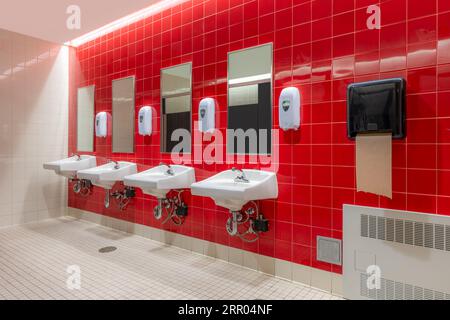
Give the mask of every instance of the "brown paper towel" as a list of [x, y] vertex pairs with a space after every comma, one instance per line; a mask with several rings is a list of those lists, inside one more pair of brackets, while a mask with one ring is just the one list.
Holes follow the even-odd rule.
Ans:
[[379, 195], [385, 196], [392, 199], [392, 134], [365, 134], [356, 136], [356, 167], [357, 191], [369, 192]]

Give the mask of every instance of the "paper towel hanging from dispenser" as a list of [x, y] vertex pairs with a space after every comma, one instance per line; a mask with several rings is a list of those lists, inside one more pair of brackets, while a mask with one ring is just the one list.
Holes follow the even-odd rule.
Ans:
[[349, 139], [356, 138], [356, 179], [357, 191], [367, 192], [392, 198], [392, 139], [400, 139], [405, 137], [405, 96], [406, 84], [404, 79], [398, 78], [352, 84], [348, 87], [347, 126]]
[[209, 132], [213, 132], [215, 129], [215, 106], [216, 104], [214, 99], [212, 98], [206, 98], [202, 99], [199, 105], [199, 131], [204, 133]]
[[279, 99], [279, 122], [280, 128], [285, 131], [290, 129], [297, 130], [300, 126], [300, 112], [301, 102], [300, 93], [298, 89], [294, 87], [289, 87], [282, 90]]

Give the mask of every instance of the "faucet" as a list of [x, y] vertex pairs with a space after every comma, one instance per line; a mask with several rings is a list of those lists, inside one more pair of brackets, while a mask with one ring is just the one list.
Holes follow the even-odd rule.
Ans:
[[77, 161], [80, 161], [81, 160], [81, 156], [78, 154], [72, 153], [71, 157], [72, 156], [73, 157], [77, 157]]
[[111, 160], [109, 158], [108, 162], [110, 163], [114, 163], [114, 169], [116, 170], [120, 169], [120, 164], [117, 162], [119, 161]]
[[245, 172], [243, 170], [233, 167], [232, 170], [234, 172], [236, 172], [241, 173], [233, 180], [236, 182], [241, 182], [248, 183], [250, 182], [248, 178], [246, 176]]
[[161, 162], [160, 165], [162, 166], [166, 166], [168, 168], [166, 172], [169, 175], [173, 176], [174, 174], [174, 172], [171, 166], [170, 165], [163, 162]]

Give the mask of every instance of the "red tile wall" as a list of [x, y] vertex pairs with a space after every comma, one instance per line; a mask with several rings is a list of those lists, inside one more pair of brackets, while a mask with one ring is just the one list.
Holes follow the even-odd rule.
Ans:
[[[342, 204], [355, 204], [450, 215], [450, 5], [448, 0], [313, 0], [192, 0], [113, 32], [81, 46], [73, 53], [71, 74], [70, 151], [76, 151], [76, 87], [96, 84], [96, 111], [111, 111], [111, 80], [130, 75], [136, 75], [136, 111], [144, 104], [160, 109], [160, 68], [186, 62], [193, 62], [193, 119], [197, 118], [197, 105], [203, 97], [215, 97], [219, 104], [219, 129], [224, 130], [226, 125], [227, 87], [227, 52], [269, 42], [274, 42], [274, 127], [278, 128], [277, 101], [281, 88], [294, 85], [300, 89], [303, 101], [301, 130], [280, 134], [280, 168], [278, 175], [280, 195], [277, 201], [262, 201], [262, 211], [271, 221], [271, 230], [256, 243], [248, 244], [227, 235], [224, 225], [229, 213], [216, 207], [211, 199], [186, 196], [190, 206], [189, 217], [182, 227], [164, 226], [169, 230], [187, 235], [334, 272], [341, 273], [341, 268], [316, 261], [315, 255], [316, 235], [342, 238]], [[355, 144], [346, 137], [346, 88], [349, 83], [403, 76], [407, 81], [407, 139], [393, 142], [393, 200], [355, 191]], [[103, 208], [103, 190], [96, 189], [90, 198], [82, 198], [70, 193], [69, 206], [155, 227], [161, 227], [151, 214], [156, 200], [140, 194], [125, 212]], [[111, 139], [96, 139], [96, 155], [105, 158], [137, 161], [142, 169], [170, 158], [160, 153], [160, 136], [158, 130], [153, 136], [145, 138], [136, 135], [136, 152], [132, 154], [111, 154]], [[379, 4], [382, 12], [382, 30], [367, 30], [367, 5]], [[196, 165], [198, 181], [225, 169], [226, 165], [204, 165]], [[247, 168], [260, 166], [248, 163]]]

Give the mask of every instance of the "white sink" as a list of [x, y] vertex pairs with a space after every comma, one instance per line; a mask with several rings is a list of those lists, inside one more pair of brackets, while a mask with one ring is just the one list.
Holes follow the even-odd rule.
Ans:
[[44, 163], [43, 168], [49, 170], [53, 170], [57, 174], [69, 178], [75, 178], [78, 171], [91, 168], [96, 167], [96, 157], [88, 155], [83, 155], [79, 156], [75, 156], [68, 158], [56, 161]]
[[191, 184], [195, 182], [195, 172], [194, 168], [178, 165], [170, 165], [173, 175], [168, 172], [169, 167], [165, 165], [160, 165], [154, 168], [132, 175], [126, 176], [124, 179], [124, 184], [131, 187], [140, 188], [144, 194], [152, 195], [160, 199], [165, 199], [168, 192], [174, 189], [183, 189], [190, 188]]
[[119, 161], [120, 162], [111, 162], [107, 164], [93, 168], [85, 170], [78, 171], [77, 175], [79, 179], [83, 179], [90, 180], [92, 184], [96, 186], [101, 187], [108, 190], [111, 189], [116, 182], [123, 181], [123, 178], [128, 175], [133, 174], [137, 172], [137, 167], [135, 163]]
[[220, 173], [205, 180], [191, 184], [191, 192], [193, 195], [209, 197], [213, 199], [218, 206], [224, 207], [232, 211], [239, 211], [248, 202], [253, 200], [274, 199], [278, 197], [278, 186], [276, 173], [257, 170], [242, 170], [249, 182], [235, 179], [242, 174], [231, 170], [227, 170]]

